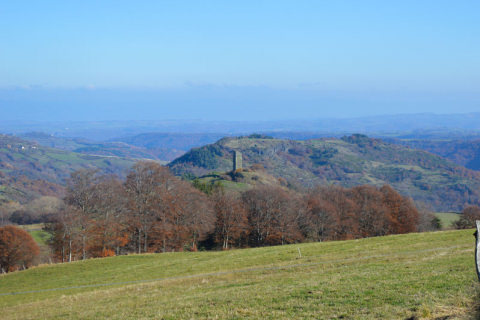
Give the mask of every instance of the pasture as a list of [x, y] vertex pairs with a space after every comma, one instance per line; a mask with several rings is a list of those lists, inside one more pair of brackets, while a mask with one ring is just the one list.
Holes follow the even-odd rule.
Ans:
[[179, 319], [227, 318], [232, 319], [290, 319], [294, 318], [315, 319], [376, 319], [439, 318], [444, 317], [466, 319], [478, 317], [476, 304], [480, 292], [474, 265], [474, 239], [472, 230], [460, 230], [400, 235], [345, 241], [316, 243], [213, 252], [189, 252], [133, 255], [74, 262], [67, 264], [46, 265], [0, 276], [0, 307], [3, 319], [103, 319]]

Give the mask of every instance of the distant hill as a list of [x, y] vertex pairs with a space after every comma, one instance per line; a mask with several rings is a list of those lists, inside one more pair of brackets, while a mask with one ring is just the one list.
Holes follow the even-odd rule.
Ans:
[[85, 154], [94, 155], [113, 156], [126, 158], [141, 159], [148, 159], [168, 161], [180, 155], [182, 155], [167, 149], [160, 150], [160, 149], [153, 152], [141, 147], [136, 146], [121, 142], [96, 142], [81, 138], [72, 138], [60, 137], [40, 132], [31, 132], [19, 135], [20, 138], [37, 143], [42, 146]]
[[[112, 139], [111, 142], [98, 145], [105, 149], [109, 143], [122, 142], [129, 146], [134, 146], [156, 158], [167, 161], [171, 161], [193, 148], [213, 143], [224, 137], [242, 136], [241, 133], [232, 134], [214, 133], [162, 133], [153, 132]], [[453, 142], [452, 139], [459, 140], [454, 143], [465, 143], [459, 149], [470, 148], [466, 141], [480, 141], [480, 133], [472, 131], [443, 128], [439, 129], [405, 131], [385, 132], [373, 132], [369, 131], [369, 135], [397, 144], [407, 145], [416, 148], [421, 149], [446, 157], [454, 162], [463, 166], [468, 165], [468, 168], [477, 169], [467, 163], [470, 158], [463, 159], [449, 156], [448, 153], [437, 152], [442, 150], [442, 142]], [[334, 131], [267, 131], [259, 130], [258, 133], [278, 139], [303, 140], [319, 139], [329, 137], [340, 137], [351, 134], [349, 130], [344, 132]], [[440, 148], [435, 147], [431, 148], [427, 142], [432, 140], [440, 146]], [[423, 143], [410, 144], [411, 141], [417, 141]], [[82, 149], [71, 150], [84, 153]], [[322, 125], [318, 128], [324, 128]]]
[[127, 137], [115, 139], [111, 141], [121, 141], [135, 146], [144, 147], [148, 149], [152, 149], [160, 147], [183, 150], [188, 150], [194, 147], [200, 146], [219, 139], [225, 137], [225, 134], [217, 133], [169, 133], [154, 132], [150, 133], [145, 133]]
[[[20, 121], [7, 121], [8, 117], [0, 118], [0, 132], [17, 134], [34, 131], [38, 131], [65, 137], [81, 137], [96, 141], [112, 140], [119, 141], [113, 138], [131, 136], [152, 132], [177, 133], [208, 133], [228, 135], [238, 135], [255, 132], [310, 132], [333, 135], [341, 134], [362, 133], [378, 135], [388, 133], [398, 136], [408, 131], [416, 136], [432, 133], [439, 134], [445, 134], [451, 139], [450, 131], [457, 132], [455, 136], [475, 135], [479, 138], [480, 130], [480, 113], [446, 114], [418, 113], [413, 114], [378, 115], [374, 116], [350, 118], [311, 118], [298, 120], [266, 121], [251, 120], [247, 121], [236, 120], [226, 121], [186, 120], [154, 120], [134, 121], [130, 120], [115, 121], [40, 121], [36, 118], [34, 122], [27, 119]], [[12, 113], [16, 110], [7, 110]]]
[[480, 140], [430, 140], [420, 139], [416, 140], [406, 139], [394, 139], [392, 142], [416, 149], [426, 150], [427, 151], [439, 155], [467, 168], [474, 170], [480, 170]]
[[127, 137], [113, 139], [110, 141], [120, 141], [134, 146], [143, 148], [156, 155], [165, 154], [167, 149], [169, 157], [163, 157], [167, 160], [171, 161], [187, 152], [192, 148], [202, 146], [206, 144], [212, 143], [225, 136], [225, 134], [217, 133], [159, 133], [154, 132], [150, 133], [145, 133]]
[[234, 150], [242, 151], [244, 167], [260, 164], [264, 166], [266, 172], [278, 178], [283, 178], [290, 184], [310, 187], [321, 184], [337, 184], [348, 187], [363, 184], [381, 185], [390, 184], [402, 194], [430, 204], [439, 211], [459, 210], [467, 203], [477, 203], [480, 198], [480, 173], [467, 169], [436, 155], [426, 152], [369, 138], [363, 135], [354, 135], [340, 139], [329, 138], [301, 141], [251, 137], [233, 138], [224, 138], [213, 144], [193, 149], [169, 164], [173, 172], [179, 175], [189, 175], [202, 176], [212, 172], [224, 172], [232, 169], [232, 154]]
[[43, 196], [53, 196], [62, 197], [64, 193], [64, 186], [43, 180], [33, 180], [29, 179], [25, 176], [10, 177], [0, 171], [0, 204], [5, 201], [13, 201], [21, 203], [26, 203], [36, 198]]
[[74, 170], [85, 168], [98, 168], [101, 172], [106, 173], [117, 174], [123, 177], [129, 168], [134, 164], [134, 160], [127, 159], [114, 156], [95, 156], [82, 154], [44, 147], [34, 142], [30, 142], [16, 137], [5, 135], [0, 135], [0, 199], [22, 201], [38, 195], [52, 195], [62, 190], [61, 186]]

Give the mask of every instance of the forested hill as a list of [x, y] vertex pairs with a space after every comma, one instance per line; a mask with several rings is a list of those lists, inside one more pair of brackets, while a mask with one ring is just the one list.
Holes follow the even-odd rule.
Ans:
[[465, 167], [474, 170], [480, 170], [480, 140], [436, 140], [414, 139], [396, 139], [391, 142], [407, 146], [412, 148], [424, 150], [439, 155]]
[[20, 138], [29, 141], [36, 143], [42, 146], [78, 153], [92, 155], [112, 156], [124, 158], [141, 159], [148, 159], [166, 161], [170, 161], [184, 153], [184, 152], [179, 153], [174, 150], [172, 150], [165, 148], [158, 148], [154, 150], [149, 150], [145, 148], [131, 145], [123, 142], [98, 142], [92, 141], [82, 138], [74, 138], [60, 137], [39, 132], [31, 132], [19, 135]]
[[231, 170], [233, 161], [232, 154], [234, 150], [242, 151], [244, 168], [260, 163], [270, 175], [286, 179], [291, 185], [312, 186], [322, 184], [337, 184], [348, 187], [363, 184], [370, 184], [378, 186], [389, 184], [404, 195], [429, 204], [435, 209], [444, 211], [449, 210], [460, 210], [466, 203], [478, 203], [480, 196], [480, 173], [467, 169], [441, 157], [427, 152], [385, 142], [378, 139], [372, 139], [362, 135], [354, 135], [340, 139], [329, 138], [300, 141], [274, 139], [264, 136], [253, 135], [248, 137], [232, 138], [224, 138], [215, 143], [194, 149], [170, 163], [170, 167], [175, 174], [200, 176], [212, 172], [223, 172]]
[[124, 176], [129, 168], [133, 165], [135, 161], [117, 157], [95, 156], [86, 155], [44, 147], [36, 143], [23, 140], [19, 138], [7, 135], [0, 135], [0, 202], [3, 200], [12, 200], [23, 202], [30, 200], [39, 195], [54, 195], [61, 190], [61, 186], [74, 170], [85, 168], [98, 168], [101, 172], [115, 174]]

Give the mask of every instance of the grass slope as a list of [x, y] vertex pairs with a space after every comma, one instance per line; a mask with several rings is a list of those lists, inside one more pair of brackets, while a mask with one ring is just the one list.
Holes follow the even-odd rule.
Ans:
[[[148, 318], [169, 319], [187, 318], [276, 319], [306, 318], [311, 319], [348, 318], [355, 319], [404, 319], [413, 316], [427, 318], [454, 316], [461, 318], [476, 317], [474, 306], [479, 291], [473, 261], [473, 243], [472, 230], [463, 230], [381, 237], [351, 241], [318, 243], [215, 252], [153, 254], [125, 256], [46, 266], [0, 276], [0, 307], [3, 319], [102, 319], [144, 319]], [[86, 287], [10, 295], [1, 295], [6, 293], [155, 279], [163, 279], [149, 282]], [[302, 257], [297, 253], [300, 247]]]
[[364, 184], [381, 185], [390, 184], [403, 195], [429, 204], [438, 211], [460, 211], [466, 203], [476, 203], [480, 197], [480, 173], [462, 167], [431, 153], [385, 142], [360, 135], [355, 135], [341, 139], [330, 138], [301, 141], [246, 137], [238, 138], [224, 138], [213, 144], [192, 150], [169, 164], [174, 173], [179, 175], [190, 174], [202, 176], [211, 172], [224, 172], [232, 169], [232, 155], [234, 150], [242, 151], [244, 168], [260, 162], [265, 168], [266, 172], [278, 178], [282, 177], [293, 185], [307, 186], [337, 184], [347, 187]]
[[456, 213], [448, 212], [439, 212], [434, 214], [440, 219], [442, 225], [442, 229], [449, 229], [453, 228], [453, 223], [459, 220], [460, 218], [460, 214]]
[[212, 173], [196, 179], [201, 183], [212, 186], [219, 184], [226, 190], [241, 192], [248, 190], [256, 186], [282, 186], [282, 183], [276, 178], [268, 174], [262, 170], [255, 171], [251, 170], [246, 170], [234, 173], [230, 172], [222, 173]]
[[37, 244], [39, 246], [40, 250], [39, 254], [37, 258], [37, 263], [47, 263], [51, 260], [50, 255], [51, 257], [51, 250], [49, 246], [48, 247], [48, 242], [51, 236], [49, 233], [43, 230], [44, 224], [42, 223], [38, 223], [40, 224], [22, 225], [17, 226], [27, 231], [30, 234]]

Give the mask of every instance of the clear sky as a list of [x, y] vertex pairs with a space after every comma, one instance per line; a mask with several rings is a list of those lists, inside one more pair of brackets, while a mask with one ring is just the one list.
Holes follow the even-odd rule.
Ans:
[[0, 109], [4, 118], [15, 119], [32, 117], [90, 119], [192, 118], [221, 119], [234, 117], [250, 118], [254, 111], [259, 119], [343, 117], [395, 113], [430, 112], [447, 113], [480, 111], [480, 1], [405, 1], [322, 1], [318, 0], [306, 1], [178, 1], [17, 1], [4, 1], [0, 6]]

